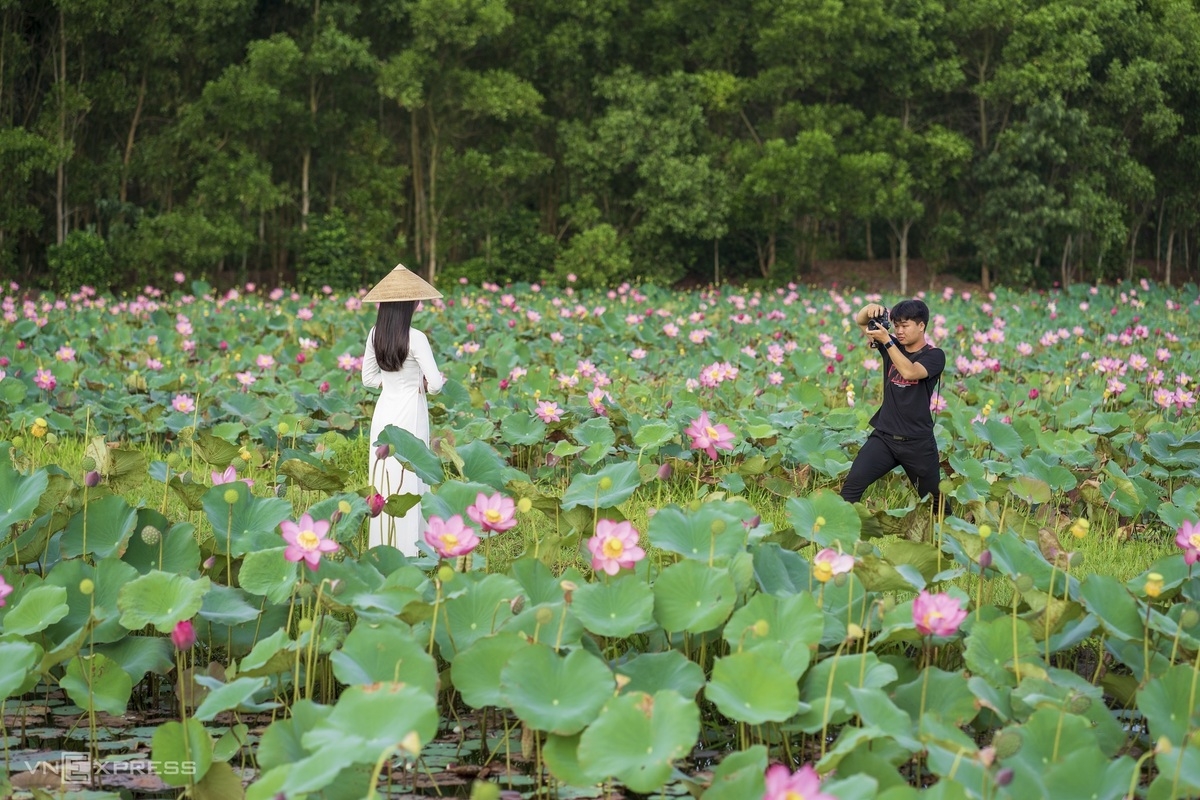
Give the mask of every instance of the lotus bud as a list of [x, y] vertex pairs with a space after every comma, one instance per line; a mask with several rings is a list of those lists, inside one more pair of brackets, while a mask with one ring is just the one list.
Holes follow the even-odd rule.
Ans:
[[762, 522], [761, 515], [756, 515], [750, 519], [743, 522], [743, 526], [748, 530], [752, 530], [758, 527]]
[[330, 388], [328, 381], [323, 381], [319, 387], [319, 392], [323, 394], [328, 392]]
[[438, 568], [437, 577], [442, 584], [452, 581], [455, 575], [453, 568], [444, 564]]
[[996, 751], [995, 747], [989, 745], [980, 749], [978, 756], [979, 760], [985, 767], [989, 767], [995, 762], [996, 756]]
[[377, 459], [382, 460], [388, 458], [391, 454], [391, 445], [387, 444], [379, 444], [376, 448], [375, 454]]
[[553, 613], [550, 608], [543, 607], [536, 610], [535, 619], [539, 625], [546, 625], [553, 621]]
[[710, 525], [710, 531], [713, 535], [718, 536], [724, 533], [727, 528], [727, 524], [725, 520], [719, 518], [712, 521]]
[[94, 470], [86, 472], [85, 479], [85, 485], [90, 488], [94, 488], [99, 485], [101, 478], [100, 473]]
[[532, 509], [533, 505], [531, 499], [527, 497], [523, 497], [518, 500], [517, 506], [518, 510], [523, 513], [529, 513]]
[[1164, 735], [1158, 738], [1155, 744], [1154, 751], [1157, 754], [1171, 754], [1173, 747], [1168, 737]]
[[203, 567], [207, 570], [211, 570], [215, 566], [216, 560], [215, 556], [209, 556], [203, 563]]
[[382, 512], [386, 502], [385, 498], [380, 493], [374, 493], [367, 497], [367, 502], [371, 518], [376, 518]]
[[605, 476], [600, 479], [599, 483], [599, 487], [602, 491], [606, 491], [612, 488], [613, 484], [611, 477]]
[[1034, 582], [1031, 576], [1022, 574], [1017, 577], [1016, 582], [1015, 582], [1017, 590], [1023, 593], [1028, 592], [1034, 588]]
[[993, 562], [993, 557], [991, 551], [986, 549], [979, 554], [979, 563], [981, 570], [989, 569]]
[[91, 579], [85, 578], [79, 582], [79, 589], [80, 593], [86, 596], [93, 594], [95, 588], [95, 584]]
[[1006, 728], [997, 732], [993, 738], [992, 743], [999, 758], [1004, 759], [1014, 756], [1020, 750], [1023, 743], [1021, 735], [1011, 728]]
[[171, 634], [171, 638], [174, 645], [178, 650], [186, 650], [191, 648], [196, 643], [196, 636], [193, 624], [190, 620], [185, 620], [177, 623]]
[[664, 462], [657, 470], [657, 478], [660, 480], [669, 480], [673, 472], [672, 466], [668, 463]]
[[161, 531], [157, 528], [151, 525], [146, 525], [140, 532], [140, 537], [145, 544], [152, 546], [158, 544], [161, 539]]
[[1147, 575], [1144, 591], [1147, 596], [1151, 598], [1155, 598], [1159, 597], [1163, 589], [1164, 579], [1160, 573], [1152, 572]]
[[519, 595], [509, 601], [510, 610], [513, 615], [517, 615], [523, 610], [525, 603], [525, 598], [523, 595]]
[[768, 621], [764, 619], [759, 619], [753, 625], [751, 629], [756, 637], [761, 638], [766, 637], [770, 631], [770, 625]]
[[1003, 768], [997, 773], [996, 780], [997, 786], [1004, 787], [1011, 783], [1014, 776], [1014, 772], [1012, 768], [1008, 767]]
[[985, 524], [979, 526], [978, 533], [981, 539], [986, 540], [991, 536], [993, 532], [990, 526]]
[[833, 582], [836, 587], [841, 587], [845, 586], [848, 580], [848, 575], [845, 573], [839, 573], [833, 577]]
[[234, 489], [231, 488], [224, 491], [223, 498], [227, 504], [232, 505], [238, 502], [239, 497], [238, 492]]
[[578, 586], [573, 581], [565, 580], [560, 583], [560, 587], [563, 589], [564, 595], [564, 602], [568, 605], [572, 604], [573, 592], [577, 590]]

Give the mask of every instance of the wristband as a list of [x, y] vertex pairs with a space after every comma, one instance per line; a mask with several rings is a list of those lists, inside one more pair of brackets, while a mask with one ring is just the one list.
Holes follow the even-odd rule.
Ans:
[[888, 349], [892, 348], [895, 344], [895, 342], [889, 339], [884, 345], [883, 344], [884, 349]]

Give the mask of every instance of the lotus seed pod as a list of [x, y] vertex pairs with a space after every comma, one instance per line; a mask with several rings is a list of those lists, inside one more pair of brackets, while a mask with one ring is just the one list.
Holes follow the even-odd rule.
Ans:
[[1092, 704], [1092, 700], [1089, 696], [1083, 695], [1072, 695], [1067, 704], [1067, 710], [1073, 714], [1085, 714]]
[[518, 500], [517, 506], [518, 510], [523, 513], [528, 513], [533, 507], [532, 501], [527, 497], [523, 497]]
[[290, 426], [285, 422], [280, 422], [277, 426], [277, 431], [280, 436], [286, 436], [290, 431]]
[[996, 778], [996, 782], [998, 786], [1003, 787], [1007, 786], [1012, 782], [1014, 775], [1013, 769], [1009, 767], [1005, 767], [998, 772]]
[[550, 608], [543, 607], [536, 610], [535, 619], [539, 625], [548, 625], [553, 619], [553, 613]]
[[437, 577], [442, 584], [452, 581], [455, 575], [453, 568], [444, 564], [438, 568]]
[[1200, 623], [1200, 612], [1193, 608], [1187, 608], [1181, 615], [1179, 623], [1182, 628], [1191, 628]]
[[954, 491], [954, 483], [948, 479], [942, 479], [939, 483], [939, 493], [948, 495]]
[[16, 448], [20, 448], [24, 445], [24, 441], [23, 436], [17, 435], [11, 438], [12, 443]]
[[1158, 738], [1155, 745], [1154, 752], [1157, 754], [1171, 754], [1173, 747], [1168, 736], [1163, 735]]
[[714, 519], [710, 525], [710, 530], [713, 535], [720, 535], [725, 532], [727, 528], [727, 522], [723, 519]]
[[880, 602], [881, 607], [884, 614], [890, 613], [895, 608], [896, 602], [894, 597], [890, 595], [886, 595]]
[[94, 583], [91, 579], [85, 578], [79, 582], [79, 589], [80, 593], [86, 596], [93, 594], [95, 587]]
[[850, 623], [847, 627], [847, 640], [856, 641], [862, 639], [865, 635], [864, 629], [856, 623]]
[[352, 507], [350, 503], [345, 500], [341, 500], [338, 504], [338, 510], [344, 515], [349, 515], [352, 511]]
[[182, 457], [176, 450], [167, 455], [166, 459], [168, 466], [174, 469], [178, 468], [182, 461]]
[[602, 491], [606, 491], [612, 488], [613, 484], [611, 477], [605, 476], [600, 479], [599, 483], [599, 487]]
[[1016, 580], [1016, 589], [1022, 593], [1030, 591], [1034, 588], [1034, 582], [1031, 576], [1024, 574], [1020, 574]]
[[1151, 598], [1156, 598], [1160, 596], [1163, 589], [1164, 579], [1160, 573], [1152, 572], [1147, 575], [1144, 591], [1147, 596]]
[[993, 532], [990, 526], [985, 524], [979, 526], [978, 531], [980, 538], [985, 540], [991, 536]]
[[94, 459], [89, 456], [84, 456], [80, 462], [80, 466], [85, 472], [95, 470], [97, 465]]
[[1006, 728], [997, 732], [993, 738], [992, 744], [995, 748], [998, 758], [1005, 759], [1013, 756], [1021, 749], [1023, 742], [1021, 735], [1016, 731], [1010, 728]]
[[1076, 519], [1070, 528], [1070, 532], [1076, 539], [1081, 539], [1086, 537], [1090, 529], [1090, 521], [1083, 517]]
[[94, 488], [99, 485], [101, 478], [100, 473], [94, 470], [88, 471], [85, 476], [85, 485], [90, 488]]
[[313, 619], [306, 617], [299, 620], [298, 629], [300, 633], [305, 633], [311, 630], [313, 626]]
[[753, 624], [752, 629], [755, 636], [761, 638], [767, 636], [770, 631], [770, 625], [768, 621], [764, 619], [759, 619]]
[[823, 527], [827, 524], [827, 520], [822, 516], [818, 516], [815, 521], [814, 529], [821, 527]]
[[698, 512], [701, 506], [701, 501], [694, 499], [688, 503], [688, 509], [691, 514], [692, 513]]
[[238, 493], [235, 489], [230, 488], [225, 490], [223, 494], [223, 498], [226, 503], [230, 505], [237, 503], [239, 498]]
[[146, 525], [140, 532], [140, 537], [143, 542], [148, 545], [154, 545], [158, 544], [161, 538], [161, 531], [157, 528], [151, 525]]
[[57, 435], [51, 432], [45, 433], [45, 440], [47, 445], [53, 445], [57, 444], [58, 440]]
[[845, 573], [839, 573], [833, 577], [833, 582], [835, 586], [840, 588], [845, 586], [848, 580], [848, 575]]
[[312, 596], [315, 590], [313, 584], [306, 581], [301, 583], [296, 590], [298, 596], [302, 598], [306, 599]]

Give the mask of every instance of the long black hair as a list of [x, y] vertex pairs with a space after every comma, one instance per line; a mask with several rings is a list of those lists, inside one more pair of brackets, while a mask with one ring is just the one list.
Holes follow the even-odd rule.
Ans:
[[374, 346], [377, 363], [382, 370], [391, 372], [400, 370], [409, 353], [411, 321], [417, 305], [417, 301], [380, 302], [375, 328]]

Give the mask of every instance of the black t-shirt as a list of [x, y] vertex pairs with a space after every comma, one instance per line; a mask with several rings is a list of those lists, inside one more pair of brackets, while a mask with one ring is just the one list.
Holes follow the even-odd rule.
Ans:
[[880, 349], [884, 357], [883, 380], [883, 398], [881, 406], [869, 423], [883, 433], [909, 437], [920, 438], [933, 435], [933, 422], [930, 406], [935, 386], [945, 367], [945, 355], [942, 350], [927, 344], [920, 350], [910, 353], [905, 351], [909, 361], [923, 365], [928, 373], [926, 378], [919, 380], [907, 380], [901, 376], [891, 359], [891, 353], [902, 345], [896, 344], [894, 348]]

